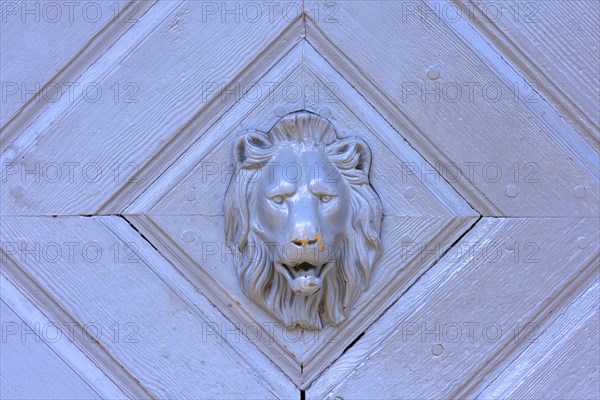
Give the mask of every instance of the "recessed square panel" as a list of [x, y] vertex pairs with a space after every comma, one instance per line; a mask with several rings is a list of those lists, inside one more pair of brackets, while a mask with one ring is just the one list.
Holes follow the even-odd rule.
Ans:
[[[159, 249], [192, 284], [222, 311], [232, 329], [238, 329], [281, 367], [299, 387], [307, 387], [357, 337], [400, 297], [405, 290], [446, 251], [457, 238], [474, 223], [478, 215], [425, 160], [421, 158], [381, 116], [305, 42], [293, 50], [277, 65], [255, 84], [257, 88], [275, 88], [251, 99], [243, 98], [220, 120], [206, 131], [127, 211], [128, 217]], [[340, 138], [356, 136], [369, 145], [372, 156], [370, 175], [371, 184], [381, 200], [383, 211], [381, 255], [373, 267], [370, 283], [349, 312], [347, 319], [337, 326], [326, 326], [322, 329], [288, 328], [270, 313], [245, 296], [241, 289], [236, 269], [237, 252], [226, 244], [224, 210], [225, 193], [234, 172], [232, 152], [234, 141], [249, 128], [267, 133], [284, 114], [304, 109], [329, 120]], [[300, 91], [301, 97], [290, 95], [295, 88]], [[421, 171], [427, 171], [427, 179], [422, 179]]]

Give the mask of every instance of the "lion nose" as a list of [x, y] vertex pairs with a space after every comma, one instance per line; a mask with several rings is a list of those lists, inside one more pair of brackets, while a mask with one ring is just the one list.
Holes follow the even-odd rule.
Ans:
[[324, 245], [321, 239], [321, 235], [320, 234], [316, 234], [313, 238], [309, 239], [304, 239], [296, 237], [292, 238], [291, 242], [295, 245], [301, 247], [305, 248], [306, 247], [312, 247], [316, 245], [317, 244], [319, 244], [320, 250], [323, 251], [324, 249]]

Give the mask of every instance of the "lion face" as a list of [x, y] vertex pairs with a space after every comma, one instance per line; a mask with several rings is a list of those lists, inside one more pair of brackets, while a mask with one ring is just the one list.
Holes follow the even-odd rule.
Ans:
[[256, 234], [263, 242], [273, 244], [272, 260], [276, 271], [284, 277], [295, 294], [302, 296], [310, 296], [322, 289], [324, 278], [331, 269], [336, 267], [341, 245], [345, 239], [350, 227], [349, 192], [349, 185], [319, 149], [305, 149], [298, 145], [288, 144], [275, 150], [268, 174], [262, 174], [257, 185], [256, 214], [256, 226], [262, 227]]
[[338, 138], [330, 122], [309, 112], [297, 112], [284, 117], [267, 133], [252, 131], [240, 137], [234, 145], [235, 172], [228, 189], [225, 201], [226, 235], [228, 245], [237, 249], [241, 255], [236, 264], [241, 287], [248, 297], [268, 310], [288, 327], [298, 326], [309, 329], [320, 329], [325, 322], [336, 326], [345, 319], [362, 290], [367, 287], [372, 266], [380, 246], [379, 235], [382, 216], [380, 200], [369, 184], [370, 150], [362, 140], [355, 138]]

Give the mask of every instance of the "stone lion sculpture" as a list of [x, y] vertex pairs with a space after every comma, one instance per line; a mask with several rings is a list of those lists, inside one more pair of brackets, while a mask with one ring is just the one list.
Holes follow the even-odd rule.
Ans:
[[346, 319], [361, 292], [368, 287], [371, 270], [379, 250], [382, 210], [379, 198], [369, 183], [371, 156], [368, 146], [357, 137], [339, 138], [333, 126], [328, 120], [308, 112], [295, 112], [281, 118], [269, 132], [249, 131], [236, 140], [233, 151], [235, 172], [227, 190], [225, 204], [226, 239], [229, 246], [239, 252], [236, 262], [241, 289], [252, 300], [265, 308], [288, 327], [298, 326], [307, 329], [320, 329], [326, 324], [337, 325]]

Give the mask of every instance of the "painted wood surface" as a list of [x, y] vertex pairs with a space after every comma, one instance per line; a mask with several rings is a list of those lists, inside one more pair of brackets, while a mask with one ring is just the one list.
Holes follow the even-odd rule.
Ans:
[[3, 141], [13, 139], [31, 122], [30, 118], [35, 114], [41, 112], [64, 96], [74, 98], [77, 93], [87, 92], [87, 88], [79, 86], [76, 81], [80, 73], [97, 60], [101, 53], [113, 44], [118, 36], [131, 27], [153, 2], [147, 2], [118, 0], [111, 2], [101, 2], [87, 1], [68, 3], [52, 2], [5, 2], [1, 7], [2, 21], [2, 45], [0, 55], [3, 61], [2, 76], [2, 102], [3, 108], [0, 120]]
[[[8, 273], [5, 268], [7, 260], [6, 253], [2, 253], [2, 274], [0, 274], [1, 301], [6, 304], [14, 314], [18, 316], [24, 324], [37, 332], [40, 339], [40, 344], [44, 343], [55, 355], [53, 364], [59, 364], [56, 368], [61, 369], [59, 358], [92, 389], [95, 394], [102, 398], [118, 399], [127, 398], [125, 394], [114, 382], [110, 380], [96, 364], [94, 360], [87, 357], [77, 346], [74, 341], [75, 334], [74, 325], [65, 325], [66, 332], [60, 330], [61, 336], [53, 328], [61, 325], [55, 320], [48, 317], [50, 313], [32, 302], [32, 298], [27, 293], [26, 288], [20, 284], [26, 281], [22, 280], [16, 285], [4, 274]], [[12, 371], [0, 371], [3, 385], [14, 388], [19, 393], [36, 391], [40, 389], [28, 385], [28, 378], [18, 375], [11, 378]], [[32, 362], [44, 364], [44, 360], [32, 355]], [[75, 391], [69, 390], [70, 395], [73, 396], [81, 384], [80, 382], [73, 382], [76, 386]], [[65, 393], [69, 386], [62, 378], [61, 385], [68, 387], [62, 389]], [[7, 329], [5, 337], [8, 341], [10, 331]], [[44, 396], [49, 396], [51, 392], [47, 392]], [[15, 350], [7, 348], [8, 352]], [[5, 346], [3, 341], [0, 346]], [[41, 389], [46, 392], [46, 388]]]
[[175, 265], [179, 266], [179, 271], [215, 304], [230, 321], [226, 326], [231, 327], [239, 326], [247, 341], [253, 343], [275, 361], [299, 386], [306, 387], [357, 337], [410, 286], [448, 250], [452, 243], [474, 223], [474, 219], [458, 218], [401, 218], [385, 217], [383, 227], [384, 252], [374, 269], [369, 288], [361, 297], [356, 305], [350, 318], [337, 329], [332, 328], [319, 332], [285, 328], [262, 309], [246, 298], [240, 289], [234, 265], [234, 252], [225, 245], [223, 218], [207, 216], [178, 216], [158, 215], [150, 217], [128, 217], [144, 236], [156, 244], [159, 251]]
[[308, 398], [333, 398], [337, 396], [347, 399], [370, 398], [374, 387], [387, 387], [379, 393], [381, 398], [474, 398], [534, 340], [538, 337], [578, 294], [598, 278], [598, 237], [597, 220], [577, 219], [494, 219], [483, 218], [454, 248], [461, 253], [447, 255], [416, 284], [369, 329], [357, 344], [349, 350], [308, 389]]
[[[205, 18], [203, 7], [194, 7], [192, 3], [170, 1], [158, 3], [107, 52], [95, 63], [95, 67], [81, 83], [97, 82], [103, 94], [92, 100], [81, 97], [73, 103], [63, 98], [44, 114], [49, 118], [39, 119], [20, 135], [3, 155], [3, 162], [16, 164], [4, 171], [9, 176], [2, 188], [2, 214], [18, 215], [90, 214], [99, 212], [118, 213], [143, 190], [145, 185], [154, 180], [180, 151], [199, 138], [185, 129], [189, 126], [203, 126], [219, 118], [237, 99], [249, 82], [261, 75], [282, 52], [296, 40], [285, 38], [300, 26], [280, 16], [271, 22], [224, 23], [220, 18]], [[40, 172], [23, 176], [24, 168]], [[234, 91], [232, 95], [221, 94], [225, 88]], [[273, 42], [274, 49], [266, 51]]]
[[[290, 397], [293, 385], [281, 377], [276, 366], [261, 360], [260, 353], [244, 348], [244, 342], [237, 343], [216, 328], [209, 316], [214, 312], [209, 302], [189, 304], [155, 273], [154, 268], [168, 268], [168, 273], [177, 275], [170, 265], [120, 217], [3, 217], [0, 236], [5, 248], [6, 260], [3, 265], [6, 273], [23, 284], [27, 275], [27, 288], [34, 301], [49, 312], [58, 326], [75, 325], [74, 340], [86, 355], [100, 363], [103, 371], [131, 397], [258, 398]], [[261, 364], [261, 368], [251, 368], [249, 358]], [[14, 255], [10, 250], [18, 242]]]
[[489, 39], [498, 50], [506, 54], [505, 59], [511, 60], [520, 74], [524, 76], [530, 84], [532, 90], [542, 93], [577, 130], [598, 150], [600, 125], [599, 118], [600, 99], [597, 89], [600, 85], [600, 78], [597, 72], [600, 68], [599, 60], [595, 55], [599, 49], [597, 33], [600, 29], [600, 4], [596, 1], [544, 1], [517, 3], [502, 1], [492, 5], [475, 2], [456, 2]]
[[[249, 324], [259, 324], [262, 334], [259, 348], [265, 348], [268, 356], [276, 358], [288, 374], [300, 387], [306, 387], [385, 309], [416, 279], [474, 222], [477, 215], [470, 207], [379, 115], [309, 44], [303, 41], [288, 53], [256, 86], [263, 87], [269, 82], [279, 82], [280, 86], [274, 93], [264, 92], [262, 97], [252, 101], [245, 99], [238, 103], [185, 153], [141, 196], [126, 211], [128, 220], [156, 244], [164, 255], [181, 267], [182, 273], [222, 309], [229, 318], [245, 327]], [[232, 251], [224, 244], [223, 201], [232, 171], [232, 148], [235, 137], [248, 128], [268, 131], [281, 114], [303, 108], [316, 112], [325, 112], [343, 137], [357, 135], [367, 142], [373, 153], [381, 155], [372, 164], [373, 186], [382, 200], [386, 220], [384, 224], [385, 249], [370, 290], [356, 308], [356, 317], [339, 328], [320, 334], [285, 329], [259, 308], [248, 302], [240, 290], [235, 272]], [[430, 181], [424, 181], [409, 168], [427, 167]], [[289, 97], [289, 88], [301, 88], [301, 96]], [[393, 184], [378, 177], [393, 176]], [[277, 329], [270, 331], [274, 323]]]
[[600, 347], [598, 335], [600, 331], [600, 320], [598, 302], [600, 295], [599, 285], [597, 281], [577, 298], [559, 318], [525, 351], [478, 397], [482, 399], [503, 398], [509, 399], [524, 398], [563, 398], [592, 399], [597, 398], [600, 391], [600, 376], [598, 366], [600, 362], [600, 353], [594, 350]]
[[[492, 11], [490, 3], [428, 0], [411, 2], [243, 2], [136, 1], [77, 2], [75, 17], [90, 2], [102, 6], [102, 18], [95, 24], [63, 14], [59, 21], [32, 24], [6, 8], [18, 3], [2, 2], [2, 95], [7, 95], [5, 82], [39, 83], [43, 93], [53, 81], [102, 88], [60, 97], [57, 102], [2, 99], [0, 150], [0, 320], [10, 323], [60, 326], [68, 340], [2, 341], [1, 397], [62, 398], [486, 398], [598, 398], [598, 306], [600, 198], [598, 154], [598, 65], [595, 30], [599, 4], [592, 2], [511, 2], [520, 12], [487, 19], [480, 14]], [[359, 135], [373, 152], [372, 182], [384, 205], [383, 252], [368, 288], [343, 326], [316, 332], [284, 329], [242, 294], [224, 238], [223, 207], [234, 137], [249, 128], [268, 130], [284, 113], [305, 109], [329, 118], [344, 136]], [[533, 9], [537, 7], [538, 24], [524, 24]], [[474, 14], [456, 18], [452, 12], [471, 8]], [[52, 12], [53, 2], [28, 5]]]
[[[100, 398], [79, 376], [42, 341], [40, 335], [36, 334], [36, 325], [29, 326], [2, 301], [0, 301], [0, 322], [2, 326], [2, 356], [0, 360], [0, 371], [2, 371], [2, 385], [0, 385], [0, 398], [5, 399], [96, 399]], [[40, 326], [37, 331], [51, 340], [57, 340], [63, 333], [50, 326]]]
[[[314, 112], [326, 112], [341, 136], [358, 136], [367, 142], [373, 152], [379, 155], [373, 159], [371, 168], [372, 184], [382, 201], [385, 215], [400, 216], [477, 216], [476, 212], [444, 180], [442, 176], [405, 142], [391, 126], [306, 42], [302, 41], [262, 79], [255, 84], [257, 88], [267, 87], [270, 82], [279, 82], [279, 88], [273, 91], [262, 91], [262, 96], [254, 100], [247, 97], [234, 106], [223, 119], [213, 126], [177, 160], [175, 164], [126, 210], [126, 214], [142, 213], [176, 215], [222, 215], [225, 192], [232, 173], [232, 149], [235, 138], [248, 128], [268, 131], [280, 117], [274, 110], [292, 111], [304, 108]], [[292, 96], [290, 92], [291, 88], [298, 89], [298, 95]], [[420, 171], [426, 171], [427, 179], [422, 179]]]
[[[442, 2], [383, 2], [353, 1], [340, 4], [335, 15], [335, 24], [311, 17], [313, 1], [307, 3], [307, 40], [399, 131], [424, 158], [439, 169], [451, 169], [446, 178], [480, 214], [491, 216], [596, 216], [599, 210], [597, 154], [572, 127], [560, 119], [555, 110], [534, 93], [517, 92], [510, 87], [522, 85], [524, 79], [512, 70], [475, 32], [470, 24], [463, 19], [453, 22], [436, 14], [435, 4]], [[325, 2], [315, 2], [320, 8], [325, 8]]]

